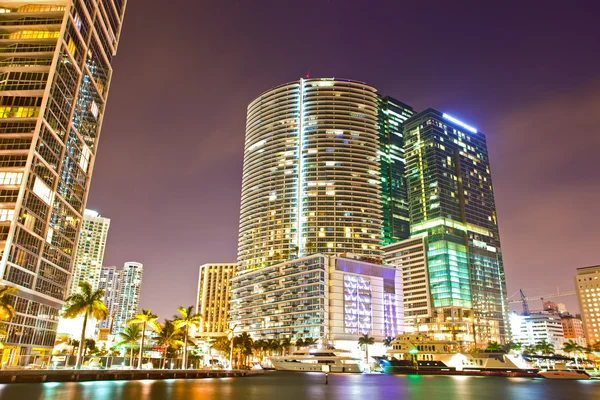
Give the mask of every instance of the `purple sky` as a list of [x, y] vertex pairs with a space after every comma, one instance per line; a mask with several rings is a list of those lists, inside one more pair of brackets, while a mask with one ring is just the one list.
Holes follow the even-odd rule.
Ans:
[[[598, 1], [556, 1], [498, 2], [496, 7], [480, 1], [407, 2], [376, 0], [285, 0], [182, 0], [174, 1], [129, 1], [118, 54], [114, 59], [114, 73], [88, 205], [112, 220], [104, 264], [119, 265], [134, 259], [146, 265], [140, 305], [166, 318], [174, 314], [177, 306], [195, 304], [199, 264], [236, 260], [244, 129], [247, 104], [265, 90], [308, 74], [313, 77], [332, 76], [364, 81], [420, 111], [428, 107], [438, 108], [480, 129], [488, 138], [509, 296], [522, 287], [530, 296], [572, 289], [575, 268], [600, 263], [599, 242], [600, 167], [597, 154], [600, 147], [600, 30], [597, 19], [600, 9]], [[576, 297], [561, 298], [569, 308], [576, 309]], [[531, 303], [531, 309], [541, 308], [540, 301]]]

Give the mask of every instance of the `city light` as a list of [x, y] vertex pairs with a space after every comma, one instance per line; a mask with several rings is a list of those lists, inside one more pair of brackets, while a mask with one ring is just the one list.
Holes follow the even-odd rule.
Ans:
[[449, 115], [444, 113], [443, 116], [446, 119], [464, 128], [473, 133], [477, 133], [478, 132], [475, 128], [470, 126], [455, 118]]

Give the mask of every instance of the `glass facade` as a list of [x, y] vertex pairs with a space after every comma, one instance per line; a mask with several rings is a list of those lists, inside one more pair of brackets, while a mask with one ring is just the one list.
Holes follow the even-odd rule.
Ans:
[[112, 72], [111, 59], [116, 52], [126, 0], [83, 0], [45, 1], [41, 5], [19, 1], [0, 0], [0, 173], [4, 173], [0, 189], [0, 244], [2, 248], [2, 260], [0, 266], [0, 283], [17, 287], [20, 293], [13, 298], [18, 315], [7, 324], [8, 334], [4, 342], [10, 352], [44, 351], [53, 346], [59, 313], [69, 285], [77, 242], [92, 172]]
[[508, 335], [506, 289], [491, 176], [485, 135], [473, 128], [452, 117], [429, 108], [409, 119], [404, 126], [411, 233], [424, 235], [427, 248], [427, 263], [433, 307], [457, 307], [473, 310], [474, 338], [478, 344], [494, 340], [504, 341]]
[[381, 182], [383, 215], [382, 232], [382, 245], [387, 245], [408, 238], [410, 234], [410, 223], [407, 187], [405, 173], [405, 163], [403, 129], [404, 122], [414, 114], [412, 107], [387, 96], [379, 98], [379, 122]]
[[231, 281], [235, 274], [236, 268], [236, 263], [205, 264], [200, 266], [199, 270], [198, 293], [198, 298], [196, 306], [196, 312], [204, 319], [199, 330], [200, 333], [211, 332], [224, 332], [229, 329], [230, 311]]

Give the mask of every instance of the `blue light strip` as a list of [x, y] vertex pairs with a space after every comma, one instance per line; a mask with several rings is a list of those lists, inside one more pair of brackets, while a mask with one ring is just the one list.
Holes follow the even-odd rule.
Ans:
[[469, 131], [473, 133], [477, 133], [478, 132], [475, 128], [468, 125], [457, 119], [456, 119], [449, 115], [444, 113], [442, 117], [452, 122]]

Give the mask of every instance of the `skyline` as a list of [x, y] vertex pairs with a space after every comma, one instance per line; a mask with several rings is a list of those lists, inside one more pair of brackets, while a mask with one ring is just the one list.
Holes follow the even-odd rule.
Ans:
[[[572, 291], [575, 268], [599, 264], [594, 254], [594, 229], [600, 218], [588, 211], [600, 198], [600, 190], [594, 184], [593, 146], [600, 144], [598, 129], [587, 117], [600, 107], [600, 76], [595, 68], [600, 56], [589, 50], [597, 39], [590, 10], [570, 10], [579, 13], [569, 26], [564, 11], [550, 6], [537, 10], [535, 20], [500, 12], [480, 22], [461, 7], [442, 9], [430, 18], [435, 32], [423, 32], [412, 18], [419, 15], [424, 6], [371, 7], [365, 11], [368, 22], [359, 21], [358, 2], [346, 2], [343, 10], [335, 0], [321, 6], [317, 24], [306, 26], [298, 15], [283, 21], [273, 17], [283, 15], [286, 6], [274, 5], [268, 10], [240, 5], [197, 5], [190, 1], [172, 6], [174, 15], [166, 15], [150, 2], [128, 4], [128, 21], [124, 24], [102, 139], [87, 207], [113, 220], [105, 254], [105, 265], [119, 265], [132, 258], [145, 264], [144, 281], [140, 306], [168, 318], [179, 305], [195, 304], [198, 268], [201, 264], [236, 260], [241, 173], [246, 107], [257, 95], [275, 86], [304, 76], [309, 70], [311, 77], [339, 77], [363, 81], [420, 111], [433, 106], [487, 133], [509, 296], [522, 287], [529, 297], [554, 291], [556, 286]], [[393, 53], [393, 9], [403, 9], [403, 36], [419, 32], [400, 54]], [[153, 46], [140, 46], [138, 40], [149, 33], [160, 16], [166, 29]], [[418, 65], [429, 45], [445, 60], [444, 71], [436, 65]], [[471, 36], [449, 29], [454, 24], [477, 22], [485, 29]], [[558, 144], [567, 129], [580, 133], [580, 139]], [[303, 45], [302, 39], [313, 45], [303, 55], [288, 51]], [[358, 45], [366, 47], [365, 56], [359, 60], [349, 51]], [[221, 31], [219, 20], [229, 18], [232, 29]], [[203, 72], [190, 81], [185, 66]], [[574, 311], [576, 298], [560, 298]], [[212, 65], [201, 62], [212, 48]], [[547, 252], [533, 255], [527, 244]], [[560, 20], [565, 30], [554, 30], [553, 23]], [[272, 35], [261, 29], [269, 20]], [[524, 35], [526, 26], [539, 33]], [[271, 57], [287, 62], [278, 67]], [[520, 44], [502, 48], [503, 41]], [[200, 49], [192, 55], [188, 51], [191, 45]], [[165, 68], [174, 70], [166, 80]], [[566, 115], [566, 109], [577, 110], [574, 115]], [[290, 38], [283, 32], [300, 32]], [[525, 262], [531, 263], [530, 271], [525, 271]], [[200, 28], [193, 30], [192, 17]], [[408, 63], [402, 54], [413, 55]], [[133, 72], [142, 63], [142, 73]], [[163, 94], [153, 98], [148, 91]], [[180, 22], [189, 17], [190, 26]], [[443, 31], [445, 40], [436, 40]], [[255, 20], [246, 21], [249, 12]], [[199, 58], [190, 64], [191, 55]]]

